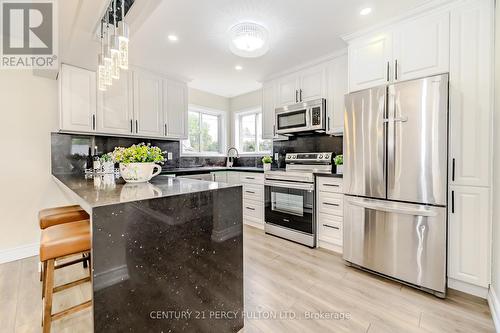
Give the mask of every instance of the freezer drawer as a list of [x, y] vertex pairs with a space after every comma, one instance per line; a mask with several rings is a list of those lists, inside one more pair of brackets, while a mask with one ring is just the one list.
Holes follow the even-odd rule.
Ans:
[[445, 207], [436, 207], [362, 198], [356, 197], [344, 196], [344, 240], [343, 257], [347, 261], [376, 272], [440, 293], [444, 295], [446, 284], [446, 222], [447, 216]]

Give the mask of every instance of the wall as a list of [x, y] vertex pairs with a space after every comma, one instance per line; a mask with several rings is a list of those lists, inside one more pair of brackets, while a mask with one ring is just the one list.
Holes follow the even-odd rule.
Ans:
[[14, 258], [18, 255], [24, 256], [36, 254], [38, 250], [39, 232], [37, 213], [41, 208], [67, 204], [68, 200], [53, 181], [50, 171], [50, 132], [56, 129], [58, 124], [58, 90], [57, 81], [33, 76], [30, 71], [12, 70], [1, 70], [0, 75], [0, 110], [2, 110], [2, 128], [0, 136], [3, 149], [0, 181], [2, 188], [0, 195], [0, 209], [2, 213], [0, 239], [0, 262]]
[[189, 97], [189, 104], [200, 106], [222, 111], [230, 111], [230, 106], [229, 99], [224, 97], [213, 94], [192, 88], [190, 88], [188, 93]]
[[239, 111], [246, 110], [254, 108], [258, 108], [262, 106], [262, 90], [258, 90], [241, 95], [231, 98], [229, 103], [230, 109], [230, 122], [229, 130], [230, 139], [228, 143], [229, 145], [235, 147], [234, 128], [235, 120], [234, 113]]
[[491, 287], [496, 295], [497, 330], [500, 331], [500, 256], [500, 6], [497, 1], [496, 12], [496, 18], [497, 16], [495, 31], [496, 40], [495, 41], [496, 46], [495, 55], [495, 95], [494, 126], [494, 154], [493, 181], [493, 212], [492, 235], [492, 283]]

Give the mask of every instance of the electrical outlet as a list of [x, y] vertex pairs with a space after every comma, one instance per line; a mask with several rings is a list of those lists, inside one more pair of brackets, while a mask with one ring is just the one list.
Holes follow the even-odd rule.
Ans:
[[172, 160], [173, 158], [173, 153], [172, 152], [168, 152], [167, 155], [167, 160]]

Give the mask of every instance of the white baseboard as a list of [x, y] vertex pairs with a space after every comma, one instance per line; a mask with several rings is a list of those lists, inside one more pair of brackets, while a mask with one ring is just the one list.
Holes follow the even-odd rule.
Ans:
[[318, 241], [318, 247], [321, 248], [322, 248], [341, 254], [343, 253], [343, 247], [339, 245], [334, 244], [327, 242], [319, 240]]
[[492, 286], [491, 285], [489, 290], [488, 297], [488, 302], [490, 309], [491, 314], [493, 319], [496, 330], [496, 332], [500, 333], [500, 300], [498, 296]]
[[488, 288], [478, 286], [467, 283], [462, 281], [456, 280], [452, 278], [448, 278], [448, 288], [449, 288], [463, 292], [472, 295], [485, 299], [488, 297]]
[[29, 244], [7, 249], [0, 250], [0, 264], [14, 261], [34, 256], [39, 254], [39, 243], [32, 243], [34, 244]]
[[244, 219], [243, 223], [245, 224], [261, 230], [264, 230], [264, 223], [260, 222], [255, 222], [253, 221], [248, 219]]

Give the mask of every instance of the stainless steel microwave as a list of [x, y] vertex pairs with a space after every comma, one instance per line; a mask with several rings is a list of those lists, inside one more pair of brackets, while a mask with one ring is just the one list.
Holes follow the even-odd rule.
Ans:
[[322, 98], [322, 99], [313, 100], [275, 109], [275, 115], [276, 119], [275, 124], [277, 134], [286, 135], [292, 135], [296, 133], [313, 131], [324, 132], [326, 127], [326, 99]]

